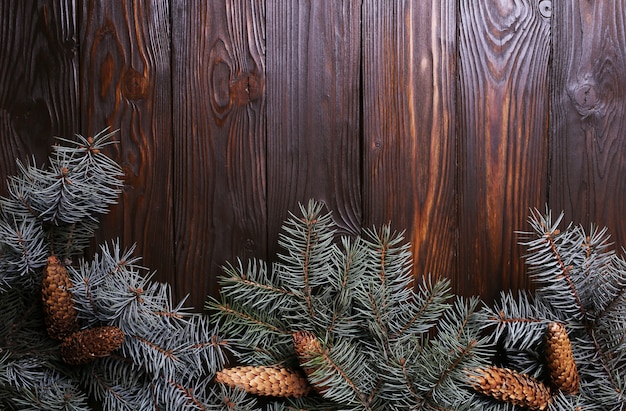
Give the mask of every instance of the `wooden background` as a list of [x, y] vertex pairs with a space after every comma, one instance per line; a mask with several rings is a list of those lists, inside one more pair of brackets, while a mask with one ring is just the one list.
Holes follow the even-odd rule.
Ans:
[[236, 257], [274, 259], [279, 228], [288, 211], [312, 197], [326, 202], [344, 233], [357, 234], [361, 228], [390, 222], [412, 242], [416, 277], [428, 272], [451, 278], [456, 292], [492, 299], [504, 290], [529, 287], [515, 231], [527, 229], [528, 209], [549, 207], [577, 223], [607, 225], [617, 245], [626, 243], [626, 1], [548, 0], [140, 0], [134, 1], [0, 0], [0, 178], [16, 172], [14, 159], [33, 155], [42, 163], [55, 136], [91, 135], [108, 126], [120, 129], [118, 146], [111, 153], [124, 167], [127, 185], [119, 204], [104, 220], [97, 242], [120, 236], [126, 247], [136, 242], [146, 265], [157, 272], [157, 279], [172, 283], [178, 297], [191, 293], [190, 303], [199, 310], [208, 294], [216, 295], [220, 265]]

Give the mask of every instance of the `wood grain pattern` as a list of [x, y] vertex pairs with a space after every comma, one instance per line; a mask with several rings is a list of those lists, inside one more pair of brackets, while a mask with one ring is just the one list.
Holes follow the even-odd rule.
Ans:
[[201, 308], [208, 294], [217, 295], [217, 275], [222, 274], [221, 265], [236, 258], [266, 257], [266, 181], [265, 86], [264, 1], [256, 0], [245, 2], [230, 0], [205, 2], [176, 1], [173, 8], [174, 34], [173, 64], [174, 108], [174, 198], [176, 210], [175, 231], [179, 286], [192, 292], [191, 304]]
[[118, 205], [103, 219], [97, 241], [104, 242], [119, 237], [123, 246], [127, 248], [137, 243], [136, 254], [143, 257], [143, 264], [157, 272], [156, 279], [176, 284], [174, 275], [172, 189], [171, 91], [169, 6], [167, 1], [159, 0], [120, 2], [84, 1], [81, 13], [81, 109], [84, 134], [92, 135], [107, 127], [121, 130], [116, 137], [118, 144], [111, 147], [110, 155], [120, 163], [125, 173], [125, 187]]
[[368, 0], [364, 6], [363, 80], [364, 188], [364, 218], [366, 226], [378, 226], [390, 222], [396, 230], [407, 230], [406, 239], [412, 243], [416, 276], [434, 275], [455, 278], [457, 272], [455, 259], [457, 226], [456, 215], [455, 188], [455, 67], [456, 9], [454, 1], [423, 2], [405, 1], [384, 2]]
[[267, 126], [268, 130], [267, 179], [268, 217], [270, 255], [274, 256], [279, 229], [289, 210], [298, 212], [297, 202], [306, 204], [310, 198], [325, 202], [342, 232], [356, 234], [360, 232], [361, 214], [359, 85], [360, 79], [360, 19], [361, 1], [322, 0], [313, 2], [270, 0], [267, 6]]
[[0, 186], [0, 194], [6, 194], [5, 177], [16, 173], [16, 159], [26, 160], [33, 156], [38, 164], [44, 164], [55, 136], [71, 137], [78, 129], [78, 91], [77, 72], [78, 68], [77, 43], [78, 36], [76, 23], [75, 2], [70, 0], [40, 1], [14, 1], [0, 1], [0, 175], [2, 179]]
[[492, 1], [475, 0], [460, 3], [459, 76], [459, 254], [460, 280], [468, 292], [481, 295], [488, 301], [499, 294], [500, 290], [526, 288], [528, 282], [523, 275], [522, 249], [517, 244], [514, 231], [527, 228], [526, 221], [530, 207], [542, 208], [546, 201], [547, 181], [547, 162], [548, 80], [550, 48], [550, 22], [545, 10], [539, 8], [540, 3], [533, 1]]
[[0, 0], [0, 179], [15, 172], [15, 159], [32, 155], [44, 162], [54, 135], [93, 134], [108, 126], [120, 129], [119, 144], [109, 151], [127, 173], [127, 186], [119, 204], [104, 221], [97, 242], [120, 236], [126, 248], [136, 242], [145, 265], [157, 271], [157, 279], [173, 283], [178, 298], [191, 291], [190, 303], [200, 310], [208, 294], [216, 296], [221, 265], [238, 257], [274, 259], [279, 228], [288, 213], [310, 198], [325, 201], [343, 233], [360, 234], [361, 228], [390, 222], [412, 242], [416, 277], [430, 273], [451, 278], [456, 292], [490, 300], [503, 290], [529, 287], [514, 231], [526, 229], [529, 209], [547, 204], [555, 211], [565, 210], [567, 220], [609, 226], [617, 244], [626, 244], [626, 221], [621, 214], [626, 194], [626, 0], [612, 2], [529, 0], [318, 0], [140, 0], [129, 2], [86, 0]]
[[554, 22], [554, 61], [552, 71], [554, 86], [552, 97], [551, 153], [552, 157], [550, 197], [550, 206], [557, 212], [564, 210], [566, 221], [574, 221], [588, 227], [593, 223], [609, 227], [614, 240], [620, 246], [626, 243], [626, 227], [623, 210], [626, 203], [626, 71], [626, 2], [622, 0], [610, 2], [571, 1], [555, 2], [553, 18]]

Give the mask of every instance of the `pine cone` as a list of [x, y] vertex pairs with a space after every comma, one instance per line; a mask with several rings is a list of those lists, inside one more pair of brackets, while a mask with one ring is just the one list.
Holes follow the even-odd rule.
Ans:
[[490, 367], [477, 369], [469, 377], [473, 387], [476, 391], [494, 398], [501, 401], [524, 407], [533, 410], [545, 410], [551, 402], [551, 397], [549, 389], [543, 384], [530, 376], [506, 368]]
[[319, 339], [315, 335], [314, 333], [307, 331], [298, 331], [293, 333], [294, 349], [301, 365], [307, 362], [310, 358], [323, 352], [323, 348]]
[[65, 338], [61, 345], [61, 355], [63, 359], [67, 364], [76, 365], [88, 363], [94, 359], [107, 356], [120, 347], [124, 340], [124, 334], [122, 330], [115, 326], [102, 326], [78, 331]]
[[551, 322], [548, 327], [546, 338], [546, 359], [550, 375], [550, 382], [553, 388], [558, 389], [567, 394], [575, 394], [579, 391], [580, 379], [577, 369], [572, 350], [572, 346], [566, 330], [563, 324], [555, 322]]
[[[316, 369], [306, 365], [308, 361], [324, 352], [324, 350], [320, 341], [315, 335], [314, 333], [307, 331], [298, 331], [293, 333], [294, 350], [297, 356], [300, 365], [306, 374], [310, 383], [312, 374]], [[326, 384], [327, 380], [325, 379], [313, 385], [314, 390], [323, 395], [328, 390], [329, 386]]]
[[77, 329], [77, 314], [71, 292], [72, 285], [65, 267], [56, 256], [53, 255], [48, 257], [47, 264], [43, 272], [42, 279], [42, 298], [47, 331], [50, 337], [54, 339], [61, 340], [72, 333]]
[[263, 396], [286, 397], [290, 397], [297, 398], [306, 395], [310, 392], [310, 387], [305, 377], [299, 372], [278, 366], [240, 366], [222, 370], [217, 372], [215, 377], [215, 381], [233, 387], [239, 387], [251, 394]]

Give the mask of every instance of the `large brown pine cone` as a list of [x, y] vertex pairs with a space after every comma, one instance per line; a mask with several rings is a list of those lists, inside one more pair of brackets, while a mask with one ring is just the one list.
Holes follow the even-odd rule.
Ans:
[[550, 375], [550, 383], [554, 389], [558, 389], [568, 394], [575, 394], [579, 391], [580, 380], [573, 354], [571, 343], [566, 330], [563, 324], [555, 322], [551, 322], [548, 327], [546, 338], [546, 359]]
[[544, 384], [529, 376], [507, 368], [489, 367], [477, 369], [470, 374], [469, 378], [474, 389], [478, 392], [492, 397], [500, 401], [506, 402], [533, 410], [545, 410], [552, 401], [550, 391]]
[[71, 291], [72, 285], [65, 267], [56, 256], [52, 255], [48, 259], [42, 275], [42, 297], [44, 313], [47, 331], [51, 338], [61, 340], [72, 333], [77, 329], [77, 312], [74, 306], [73, 297]]
[[277, 366], [241, 366], [237, 367], [229, 368], [216, 372], [215, 381], [232, 387], [238, 387], [252, 394], [262, 396], [285, 397], [297, 398], [307, 395], [310, 391], [310, 387], [306, 378], [300, 372], [283, 367]]

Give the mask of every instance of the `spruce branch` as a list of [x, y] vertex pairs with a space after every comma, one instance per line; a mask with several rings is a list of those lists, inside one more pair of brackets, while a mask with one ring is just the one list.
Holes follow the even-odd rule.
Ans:
[[241, 260], [237, 261], [237, 266], [228, 263], [224, 268], [225, 276], [220, 279], [220, 288], [223, 295], [234, 300], [244, 300], [244, 297], [250, 293], [258, 294], [260, 298], [255, 301], [251, 301], [249, 307], [256, 310], [262, 311], [284, 306], [291, 305], [290, 300], [297, 298], [295, 293], [283, 287], [277, 275], [278, 270], [272, 270], [268, 269], [266, 262], [261, 260], [251, 259], [245, 269]]
[[[588, 234], [583, 227], [570, 224], [564, 229], [559, 228], [563, 218], [563, 213], [553, 221], [550, 210], [542, 214], [534, 209], [529, 218], [530, 232], [521, 233], [520, 244], [526, 246], [528, 251], [526, 258], [530, 275], [537, 285], [536, 293], [521, 292], [515, 297], [510, 293], [503, 293], [500, 304], [483, 309], [485, 316], [484, 331], [493, 330], [492, 338], [499, 350], [499, 361], [523, 373], [540, 379], [553, 386], [550, 410], [592, 409], [597, 410], [616, 410], [625, 408], [626, 403], [622, 397], [626, 364], [626, 347], [624, 339], [626, 307], [624, 303], [626, 266], [622, 257], [615, 254], [606, 228], [592, 227]], [[576, 382], [579, 374], [580, 385]]]
[[580, 267], [584, 265], [585, 255], [584, 241], [585, 237], [581, 232], [581, 228], [571, 225], [562, 232], [558, 227], [563, 217], [563, 213], [553, 223], [550, 211], [543, 216], [538, 210], [534, 210], [529, 218], [529, 222], [534, 232], [520, 232], [520, 243], [528, 249], [526, 261], [530, 268], [529, 273], [539, 288], [539, 294], [549, 294], [552, 298], [550, 302], [554, 309], [569, 318], [575, 318], [583, 322], [587, 319], [587, 310], [581, 300], [575, 280], [580, 279], [579, 273]]
[[[303, 369], [317, 394], [298, 399], [298, 409], [319, 409], [322, 398], [330, 409], [363, 410], [414, 409], [468, 409], [464, 402], [471, 404], [474, 396], [464, 381], [466, 368], [486, 363], [491, 354], [480, 334], [478, 300], [451, 302], [449, 281], [427, 278], [415, 282], [409, 248], [401, 233], [392, 231], [390, 225], [364, 230], [363, 235], [352, 238], [345, 236], [335, 237], [335, 226], [330, 213], [323, 211], [323, 204], [312, 201], [300, 207], [301, 217], [290, 214], [280, 235], [278, 261], [270, 265], [257, 260], [225, 266], [221, 284], [221, 300], [209, 299], [206, 305], [229, 341], [237, 341], [242, 351], [238, 357], [250, 367], [278, 364]], [[291, 410], [294, 399], [279, 403]]]
[[45, 264], [47, 257], [47, 249], [46, 240], [42, 231], [42, 227], [40, 222], [33, 218], [29, 217], [21, 218], [16, 217], [12, 218], [0, 220], [0, 269], [1, 267], [0, 277], [5, 289], [16, 280], [35, 281], [36, 272], [41, 269]]
[[286, 289], [302, 295], [310, 316], [315, 318], [316, 312], [312, 295], [317, 287], [323, 286], [326, 282], [326, 278], [322, 274], [327, 272], [328, 265], [336, 246], [333, 242], [335, 230], [327, 230], [334, 225], [331, 218], [328, 214], [321, 214], [323, 204], [310, 201], [306, 208], [300, 204], [301, 218], [299, 218], [292, 214], [283, 227], [283, 231], [279, 236], [279, 246], [287, 252], [278, 256], [281, 262], [279, 269], [285, 272], [282, 278]]
[[452, 306], [448, 303], [452, 297], [450, 290], [450, 282], [446, 278], [433, 283], [432, 278], [426, 277], [418, 286], [419, 288], [417, 293], [411, 291], [408, 299], [414, 303], [398, 311], [397, 316], [397, 320], [392, 323], [392, 333], [389, 337], [393, 340], [398, 340], [406, 336], [425, 333], [432, 329], [438, 322], [442, 314]]
[[310, 383], [314, 386], [320, 388], [324, 397], [338, 403], [353, 404], [360, 404], [364, 410], [371, 410], [371, 393], [375, 389], [376, 373], [368, 356], [354, 345], [350, 340], [342, 340], [332, 344], [328, 344], [326, 349], [312, 356], [303, 366], [313, 370], [308, 376]]
[[140, 258], [134, 255], [134, 247], [123, 249], [117, 239], [103, 245], [90, 261], [82, 254], [90, 244], [100, 215], [106, 213], [121, 192], [123, 174], [120, 166], [104, 154], [104, 148], [112, 143], [113, 134], [106, 130], [93, 137], [76, 136], [76, 141], [60, 139], [44, 167], [38, 167], [34, 162], [18, 163], [18, 174], [8, 179], [9, 196], [0, 200], [0, 281], [2, 285], [0, 303], [0, 405], [1, 409], [90, 410], [88, 403], [99, 402], [103, 410], [209, 409], [226, 410], [221, 391], [213, 388], [212, 378], [223, 367], [232, 348], [206, 316], [192, 313], [184, 305], [185, 300], [173, 302], [171, 286], [153, 281], [153, 274], [139, 264]]
[[[96, 154], [74, 147], [55, 145], [45, 167], [37, 166], [34, 159], [27, 163], [17, 162], [18, 174], [7, 179], [9, 197], [0, 197], [0, 264], [2, 280], [7, 284], [24, 277], [36, 275], [36, 271], [44, 267], [46, 255], [51, 252], [64, 259], [81, 254], [88, 245], [95, 231], [98, 216], [106, 213], [110, 205], [115, 203], [123, 185], [121, 168], [101, 152]], [[113, 133], [100, 133], [97, 138], [96, 150], [105, 145], [113, 143], [112, 139]]]
[[525, 291], [519, 290], [516, 298], [512, 293], [501, 292], [500, 303], [496, 302], [493, 307], [484, 307], [484, 315], [485, 319], [483, 327], [488, 332], [495, 344], [502, 340], [509, 347], [522, 351], [526, 350], [540, 343], [550, 318], [550, 310], [543, 302], [541, 297], [537, 297]]

